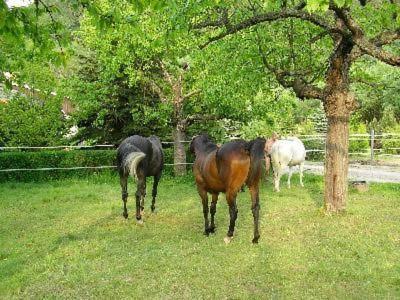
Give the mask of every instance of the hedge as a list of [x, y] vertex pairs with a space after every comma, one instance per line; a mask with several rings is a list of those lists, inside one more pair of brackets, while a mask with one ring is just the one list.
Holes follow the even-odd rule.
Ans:
[[[0, 170], [9, 169], [26, 169], [49, 168], [56, 168], [79, 167], [88, 166], [92, 167], [99, 166], [111, 166], [116, 165], [116, 149], [111, 150], [68, 150], [20, 151], [13, 152], [5, 151], [0, 151]], [[58, 179], [73, 177], [82, 177], [102, 173], [108, 173], [116, 175], [116, 169], [81, 169], [77, 170], [53, 170], [31, 171], [24, 171], [0, 172], [0, 182], [9, 181], [21, 181], [25, 182]], [[164, 148], [165, 163], [173, 163], [173, 148]], [[164, 174], [173, 175], [173, 166], [165, 166], [164, 170]], [[189, 162], [193, 161], [192, 155], [189, 152], [187, 158]], [[187, 168], [190, 169], [190, 164]]]

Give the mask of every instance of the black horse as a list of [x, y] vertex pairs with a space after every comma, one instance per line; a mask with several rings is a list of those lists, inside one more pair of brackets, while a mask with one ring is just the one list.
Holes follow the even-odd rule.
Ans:
[[159, 138], [155, 136], [151, 136], [147, 138], [138, 135], [134, 135], [125, 139], [118, 148], [117, 153], [117, 162], [120, 178], [120, 182], [122, 190], [122, 198], [124, 205], [123, 217], [128, 218], [128, 214], [126, 204], [128, 196], [127, 185], [128, 176], [130, 175], [137, 181], [136, 202], [136, 218], [139, 223], [142, 223], [142, 213], [144, 209], [144, 200], [146, 193], [146, 177], [154, 176], [154, 180], [152, 192], [152, 200], [151, 209], [153, 213], [155, 209], [155, 201], [157, 193], [157, 188], [162, 172], [164, 164], [164, 157], [161, 142]]

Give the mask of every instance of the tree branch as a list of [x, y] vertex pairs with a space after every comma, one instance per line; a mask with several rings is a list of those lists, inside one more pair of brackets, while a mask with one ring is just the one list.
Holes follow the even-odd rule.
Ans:
[[[303, 78], [299, 77], [305, 73], [301, 74], [298, 72], [291, 72], [285, 71], [275, 68], [268, 62], [266, 53], [262, 49], [260, 36], [256, 30], [257, 44], [260, 56], [261, 56], [264, 67], [268, 70], [274, 74], [277, 80], [283, 87], [288, 88], [292, 88], [298, 98], [302, 99], [309, 98], [319, 99], [322, 100], [323, 98], [323, 90], [307, 82]], [[288, 80], [287, 77], [294, 77], [297, 79]]]
[[217, 120], [219, 119], [218, 116], [214, 115], [203, 115], [195, 114], [197, 115], [193, 115], [186, 117], [184, 121], [186, 127], [192, 124], [196, 121], [206, 121]]
[[146, 82], [152, 91], [156, 93], [160, 99], [161, 102], [163, 103], [167, 103], [168, 101], [167, 97], [166, 97], [161, 88], [154, 80], [150, 79], [149, 78]]
[[174, 87], [175, 83], [172, 78], [170, 74], [167, 70], [165, 66], [165, 65], [162, 60], [159, 60], [158, 63], [164, 76], [164, 77], [171, 86], [172, 87]]
[[389, 44], [394, 41], [400, 39], [400, 28], [393, 32], [383, 32], [371, 40], [367, 39], [363, 31], [359, 25], [352, 19], [348, 10], [333, 7], [333, 9], [339, 18], [342, 19], [346, 26], [351, 32], [354, 43], [358, 46], [362, 53], [358, 53], [358, 55], [352, 55], [352, 59], [357, 58], [363, 54], [367, 54], [377, 59], [390, 65], [396, 66], [400, 66], [400, 56], [395, 55], [382, 49], [381, 46]]
[[[261, 23], [274, 21], [282, 19], [291, 18], [296, 18], [311, 22], [311, 23], [324, 29], [330, 34], [338, 33], [342, 33], [341, 30], [332, 25], [327, 22], [322, 18], [316, 15], [308, 13], [304, 11], [296, 9], [287, 9], [277, 12], [272, 12], [260, 14], [255, 15], [236, 24], [226, 24], [229, 20], [226, 18], [221, 18], [212, 22], [213, 25], [222, 24], [218, 27], [225, 25], [226, 29], [225, 31], [221, 33], [210, 38], [207, 42], [200, 46], [201, 49], [207, 46], [211, 43], [218, 40], [222, 39], [227, 36]], [[204, 24], [201, 23], [193, 25], [193, 29], [198, 29], [205, 28]]]
[[200, 93], [202, 91], [199, 89], [195, 90], [194, 90], [188, 93], [183, 96], [183, 99], [186, 99], [191, 97], [195, 95]]
[[35, 2], [36, 8], [38, 7], [38, 3], [42, 4], [42, 6], [43, 6], [50, 17], [51, 19], [51, 26], [56, 40], [62, 54], [64, 54], [63, 48], [60, 41], [60, 37], [55, 26], [56, 21], [55, 20], [53, 15], [49, 7], [41, 0], [36, 0]]

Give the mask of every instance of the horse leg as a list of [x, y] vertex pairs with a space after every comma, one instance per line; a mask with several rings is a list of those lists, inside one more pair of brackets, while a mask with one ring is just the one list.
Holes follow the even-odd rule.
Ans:
[[235, 224], [237, 217], [238, 212], [236, 202], [236, 193], [227, 193], [227, 200], [229, 207], [230, 220], [230, 224], [228, 230], [227, 235], [224, 239], [225, 243], [229, 243], [232, 240], [234, 232]]
[[212, 201], [210, 206], [211, 220], [211, 225], [208, 230], [210, 233], [214, 233], [215, 231], [215, 225], [214, 218], [216, 211], [216, 206], [218, 198], [218, 193], [214, 193], [216, 194], [212, 194]]
[[268, 178], [270, 171], [271, 160], [269, 156], [266, 155], [265, 158], [265, 171], [266, 169], [265, 178], [267, 182], [268, 180]]
[[144, 215], [144, 204], [146, 193], [146, 178], [144, 178], [144, 182], [141, 187], [141, 198], [140, 209], [141, 215]]
[[126, 205], [128, 196], [127, 187], [127, 182], [128, 176], [123, 174], [122, 176], [120, 173], [120, 182], [121, 188], [122, 200], [124, 205], [123, 210], [123, 214], [124, 218], [128, 218], [127, 206]]
[[141, 213], [141, 202], [143, 190], [145, 189], [145, 177], [138, 174], [137, 190], [135, 195], [136, 197], [136, 219], [139, 224], [143, 223]]
[[151, 211], [154, 212], [155, 210], [155, 205], [157, 193], [157, 189], [159, 181], [161, 177], [161, 173], [160, 173], [155, 176], [154, 175], [154, 179], [152, 191], [152, 198]]
[[259, 211], [260, 207], [259, 200], [259, 187], [257, 186], [251, 186], [250, 189], [251, 196], [252, 202], [252, 211], [254, 222], [254, 236], [252, 242], [257, 244], [260, 236], [259, 231]]
[[276, 192], [279, 192], [280, 191], [279, 186], [280, 178], [281, 176], [280, 167], [276, 167], [275, 169], [274, 167], [274, 187]]
[[300, 183], [301, 187], [304, 187], [303, 180], [303, 174], [304, 166], [304, 162], [302, 162], [299, 166], [299, 171]]
[[293, 171], [291, 166], [289, 166], [288, 180], [287, 183], [289, 190], [291, 187], [291, 185], [290, 180], [292, 175], [292, 171]]
[[198, 191], [202, 201], [203, 210], [204, 220], [204, 235], [208, 236], [209, 234], [209, 226], [208, 211], [209, 213], [208, 204], [208, 198], [207, 191], [206, 191], [202, 189], [198, 188]]

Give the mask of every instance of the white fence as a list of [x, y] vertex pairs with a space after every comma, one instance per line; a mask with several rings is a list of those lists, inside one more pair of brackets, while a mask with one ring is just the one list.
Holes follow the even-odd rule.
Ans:
[[[389, 133], [375, 134], [373, 129], [369, 134], [350, 134], [349, 139], [350, 143], [356, 141], [368, 141], [368, 147], [367, 151], [363, 152], [349, 152], [350, 156], [368, 156], [372, 164], [379, 156], [391, 157], [396, 158], [400, 158], [400, 154], [388, 153], [384, 151], [400, 152], [400, 134], [396, 133]], [[299, 135], [298, 137], [306, 144], [310, 141], [321, 141], [321, 148], [312, 148], [306, 147], [306, 152], [309, 153], [317, 152], [321, 153], [325, 153], [325, 143], [326, 135], [322, 134], [317, 135]], [[384, 141], [391, 141], [399, 147], [383, 147], [377, 148], [377, 143], [381, 146]]]

